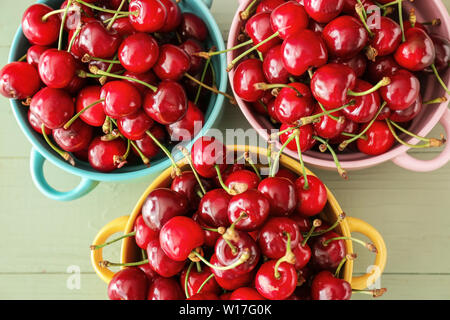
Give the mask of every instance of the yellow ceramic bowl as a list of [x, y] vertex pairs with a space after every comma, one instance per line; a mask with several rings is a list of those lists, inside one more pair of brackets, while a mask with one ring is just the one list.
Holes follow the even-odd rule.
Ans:
[[[387, 252], [385, 244], [383, 239], [377, 230], [367, 223], [359, 219], [351, 217], [347, 217], [340, 222], [337, 232], [348, 237], [354, 232], [363, 234], [369, 238], [377, 248], [378, 252], [376, 255], [374, 265], [370, 273], [357, 277], [353, 277], [353, 261], [348, 261], [345, 265], [343, 273], [343, 278], [350, 283], [353, 289], [361, 290], [366, 288], [372, 284], [381, 276], [386, 264]], [[128, 233], [133, 231], [135, 220], [141, 213], [141, 208], [150, 192], [158, 188], [170, 186], [172, 180], [171, 175], [172, 170], [169, 168], [162, 173], [145, 191], [136, 205], [131, 215], [118, 218], [105, 225], [98, 233], [93, 243], [95, 245], [105, 243], [110, 236], [117, 232], [121, 232]], [[141, 251], [137, 246], [132, 238], [127, 238], [122, 242], [121, 255], [121, 263], [133, 262], [141, 260]], [[331, 223], [337, 220], [339, 215], [343, 212], [333, 194], [327, 188], [328, 196], [328, 202], [320, 218]], [[103, 260], [102, 255], [102, 249], [91, 252], [91, 262], [93, 267], [100, 278], [109, 283], [115, 273], [109, 269], [100, 266], [99, 262]], [[280, 160], [280, 165], [300, 175], [301, 173], [301, 167], [298, 161], [283, 155]], [[237, 152], [249, 151], [251, 153], [258, 153], [260, 158], [266, 156], [266, 150], [259, 148], [247, 146], [228, 146], [229, 150], [234, 150]], [[180, 168], [188, 170], [189, 168], [187, 161], [183, 160], [178, 163]], [[346, 241], [347, 253], [353, 253], [352, 241]], [[308, 169], [308, 174], [312, 174]]]

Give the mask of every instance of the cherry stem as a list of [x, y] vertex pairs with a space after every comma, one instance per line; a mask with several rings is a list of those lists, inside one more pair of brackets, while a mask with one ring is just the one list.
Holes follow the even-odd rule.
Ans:
[[27, 54], [24, 55], [16, 61], [21, 62], [22, 62], [26, 60], [27, 58]]
[[120, 61], [116, 60], [100, 59], [102, 58], [93, 57], [88, 54], [86, 54], [82, 57], [81, 61], [84, 63], [88, 63], [92, 61], [98, 61], [113, 64], [120, 64]]
[[70, 53], [77, 37], [78, 37], [81, 31], [81, 26], [78, 26], [75, 31], [69, 43], [67, 51], [68, 52]]
[[151, 132], [147, 130], [145, 133], [151, 138], [166, 155], [171, 161], [173, 169], [175, 170], [175, 175], [178, 176], [181, 174], [181, 171], [170, 152]]
[[409, 14], [409, 21], [411, 25], [412, 28], [414, 28], [417, 21], [417, 17], [415, 13], [415, 9], [413, 8], [411, 8]]
[[58, 50], [60, 50], [62, 49], [62, 45], [64, 29], [68, 14], [69, 8], [70, 6], [71, 8], [72, 2], [74, 0], [68, 0], [66, 7], [64, 10], [64, 14], [61, 22], [59, 35], [58, 46]]
[[324, 230], [318, 231], [313, 233], [312, 236], [319, 236], [335, 229], [346, 216], [346, 215], [343, 211], [340, 215], [339, 213], [338, 219], [328, 228]]
[[212, 232], [215, 232], [220, 234], [223, 235], [226, 231], [225, 227], [213, 228], [203, 227], [202, 225], [202, 229], [205, 230]]
[[281, 276], [279, 270], [278, 270], [281, 263], [286, 262], [290, 264], [295, 264], [295, 256], [293, 252], [292, 253], [291, 242], [291, 236], [289, 232], [284, 232], [284, 234], [287, 238], [285, 255], [279, 259], [276, 263], [274, 267], [274, 275], [275, 279], [280, 279]]
[[318, 101], [318, 104], [322, 111], [323, 112], [329, 117], [334, 120], [336, 121], [340, 121], [339, 118], [336, 117], [331, 114], [323, 105], [323, 104]]
[[377, 298], [382, 296], [387, 290], [386, 288], [379, 288], [381, 289], [367, 290], [357, 290], [353, 289], [352, 292], [355, 293], [359, 293], [371, 295], [373, 298]]
[[191, 261], [186, 272], [184, 282], [184, 289], [186, 297], [187, 298], [189, 298], [190, 297], [188, 287], [188, 281], [190, 274], [192, 268], [193, 268], [194, 263], [195, 262]]
[[232, 104], [236, 104], [234, 97], [224, 92], [217, 90], [217, 89], [207, 85], [197, 79], [191, 75], [187, 73], [185, 73], [184, 76], [200, 86], [201, 86], [216, 94], [220, 94], [224, 96], [229, 99]]
[[190, 155], [187, 149], [183, 146], [178, 146], [179, 149], [183, 154], [185, 158], [188, 162], [195, 177], [200, 187], [202, 192], [202, 196], [206, 194], [206, 189], [205, 189], [201, 180], [194, 166], [193, 165]]
[[127, 160], [130, 150], [131, 140], [129, 139], [127, 139], [127, 148], [125, 152], [122, 156], [117, 156], [116, 154], [113, 158], [114, 163], [117, 165], [117, 168], [122, 168], [127, 162], [126, 158]]
[[238, 241], [238, 237], [236, 232], [235, 231], [235, 227], [238, 222], [248, 217], [247, 213], [243, 211], [237, 219], [232, 223], [230, 227], [228, 227], [224, 234], [222, 236], [227, 243], [230, 247], [234, 254], [238, 251], [237, 250], [234, 245], [233, 245], [228, 241]]
[[407, 143], [399, 138], [395, 130], [392, 126], [393, 122], [391, 120], [387, 119], [386, 118], [386, 122], [392, 134], [397, 141], [402, 144], [410, 148], [414, 148], [418, 149], [425, 148], [439, 147], [443, 145], [446, 141], [444, 137], [440, 139], [432, 138], [427, 139], [429, 138], [420, 137], [410, 132], [398, 125], [396, 127], [403, 132], [409, 135], [418, 139], [426, 142], [425, 144], [419, 145], [415, 145]]
[[203, 52], [194, 53], [193, 55], [198, 56], [203, 58], [208, 59], [213, 56], [229, 52], [229, 51], [233, 51], [251, 44], [253, 43], [253, 40], [250, 39], [250, 40], [243, 42], [235, 46], [234, 47], [219, 51], [211, 51], [207, 52], [203, 51]]
[[336, 166], [337, 170], [339, 174], [343, 179], [348, 180], [347, 170], [343, 169], [335, 152], [328, 142], [320, 137], [318, 136], [313, 136], [313, 138], [317, 140], [327, 147], [326, 148], [330, 151]]
[[63, 127], [63, 128], [67, 130], [84, 112], [96, 105], [105, 101], [105, 99], [101, 99], [87, 106], [81, 110], [70, 119]]
[[368, 25], [367, 25], [365, 12], [364, 7], [361, 3], [357, 3], [355, 6], [355, 10], [359, 17], [361, 21], [368, 33], [371, 38], [375, 35], [374, 34], [370, 29]]
[[[115, 10], [112, 10], [96, 6], [90, 3], [86, 2], [82, 0], [74, 0], [77, 2], [81, 4], [94, 10], [107, 13], [115, 14], [119, 11]], [[139, 15], [139, 11], [130, 12], [124, 11], [120, 11], [119, 14], [123, 15], [127, 15], [127, 16], [131, 15], [135, 15], [135, 16]]]
[[357, 135], [351, 138], [344, 141], [339, 145], [338, 149], [341, 151], [343, 151], [348, 145], [354, 141], [355, 141], [362, 137], [366, 133], [376, 120], [383, 109], [386, 105], [388, 103], [384, 102], [383, 103], [380, 107], [377, 113], [367, 126]]
[[447, 102], [448, 100], [444, 95], [443, 97], [439, 97], [434, 99], [423, 102], [422, 101], [422, 105], [436, 104], [439, 103]]
[[[110, 30], [115, 21], [118, 17], [123, 7], [127, 0], [122, 0], [116, 12], [112, 18], [109, 22], [106, 29], [109, 30]], [[122, 13], [122, 16], [126, 16], [128, 15], [123, 15]]]
[[262, 90], [266, 91], [268, 90], [280, 88], [289, 88], [295, 91], [296, 92], [298, 97], [302, 97], [303, 96], [298, 89], [293, 86], [285, 84], [273, 84], [261, 83], [257, 83], [253, 86], [258, 90]]
[[350, 261], [356, 259], [356, 254], [348, 254], [343, 258], [336, 269], [336, 270], [334, 275], [337, 279], [339, 275], [342, 268], [347, 261]]
[[402, 42], [405, 42], [406, 40], [404, 27], [403, 20], [403, 15], [402, 10], [403, 12], [402, 5], [402, 1], [399, 1], [398, 4], [399, 22], [400, 27], [402, 32]]
[[240, 17], [243, 21], [247, 20], [252, 13], [254, 8], [254, 7], [259, 0], [253, 0], [246, 8], [244, 11], [240, 12]]
[[149, 260], [147, 259], [137, 262], [125, 263], [115, 263], [107, 261], [100, 261], [99, 264], [100, 266], [105, 268], [110, 266], [123, 267], [130, 267], [143, 265], [149, 263]]
[[[130, 15], [128, 14], [121, 14], [117, 15], [116, 19], [128, 17]], [[112, 21], [113, 17], [106, 19], [101, 22], [105, 23], [110, 23], [108, 22]]]
[[304, 178], [304, 184], [303, 188], [304, 190], [308, 190], [309, 188], [309, 184], [307, 176], [306, 170], [303, 159], [302, 154], [299, 135], [298, 133], [296, 136], [295, 134], [295, 138], [297, 150], [302, 171], [302, 174]]
[[367, 14], [363, 5], [361, 1], [362, 0], [357, 0], [357, 3], [362, 6], [362, 12], [365, 20], [366, 18], [367, 20]]
[[226, 271], [227, 270], [233, 269], [246, 262], [250, 257], [250, 253], [248, 249], [244, 249], [238, 260], [232, 264], [231, 264], [227, 266], [217, 266], [213, 265], [208, 261], [199, 253], [194, 250], [192, 253], [194, 255], [209, 267], [216, 270]]
[[362, 92], [355, 92], [351, 90], [349, 90], [347, 94], [351, 96], [356, 96], [356, 97], [360, 96], [364, 96], [372, 93], [376, 91], [382, 87], [385, 86], [389, 85], [391, 83], [391, 79], [388, 77], [383, 77], [377, 84], [370, 89], [366, 91]]
[[322, 221], [319, 219], [315, 219], [313, 222], [312, 226], [304, 238], [301, 244], [302, 246], [303, 247], [304, 247], [309, 239], [313, 234], [314, 230], [322, 225]]
[[251, 158], [248, 151], [244, 153], [244, 158], [247, 163], [251, 166], [255, 173], [261, 181], [261, 176], [259, 171], [255, 164]]
[[240, 55], [234, 59], [232, 61], [228, 66], [227, 68], [227, 72], [231, 71], [236, 63], [249, 54], [261, 46], [280, 35], [278, 31], [276, 32], [267, 38], [251, 48], [247, 50]]
[[215, 274], [211, 273], [200, 286], [197, 292], [197, 294], [200, 293], [203, 288], [209, 281], [210, 280], [215, 276], [213, 275]]
[[[208, 58], [205, 64], [200, 80], [203, 83], [205, 79], [207, 70], [208, 70], [209, 64], [211, 63], [211, 59], [209, 58]], [[198, 105], [197, 104], [203, 87], [202, 86], [198, 86], [197, 92], [194, 100], [194, 104]]]
[[121, 240], [130, 237], [135, 236], [136, 232], [134, 230], [133, 232], [126, 234], [123, 235], [110, 241], [103, 243], [105, 244], [95, 245], [91, 245], [90, 248], [92, 250], [97, 250], [103, 248]]
[[323, 245], [326, 246], [332, 241], [341, 240], [349, 240], [357, 243], [363, 246], [370, 251], [374, 253], [378, 253], [378, 251], [374, 244], [370, 243], [367, 243], [362, 240], [356, 238], [343, 236], [341, 236], [337, 237], [331, 238], [323, 242]]
[[450, 94], [450, 91], [447, 86], [444, 82], [439, 74], [437, 69], [435, 65], [436, 64], [432, 64], [431, 66], [432, 70], [436, 77], [438, 81], [444, 90], [449, 94]]
[[[354, 137], [358, 135], [355, 134], [346, 132], [342, 132], [341, 135], [349, 137]], [[367, 136], [364, 135], [360, 137], [360, 139], [367, 140]]]
[[[356, 100], [352, 99], [350, 102], [340, 107], [330, 110], [326, 110], [324, 107], [324, 112], [320, 113], [314, 115], [301, 118], [298, 122], [300, 126], [306, 125], [314, 122], [321, 117], [326, 115], [336, 121], [342, 121], [342, 117], [336, 117], [330, 114], [339, 111], [355, 104]], [[344, 120], [345, 122], [345, 117]]]
[[293, 133], [292, 133], [277, 153], [275, 157], [273, 165], [271, 169], [270, 177], [274, 177], [275, 175], [275, 171], [278, 166], [280, 158], [281, 155], [283, 151], [290, 142], [296, 138], [294, 137], [299, 135], [299, 131], [298, 129], [294, 129]]
[[223, 181], [219, 166], [217, 165], [214, 166], [217, 173], [218, 180], [221, 186], [227, 193], [231, 195], [235, 195], [236, 193], [235, 191], [227, 187]]
[[46, 128], [44, 124], [42, 124], [41, 127], [42, 134], [45, 140], [50, 147], [61, 156], [64, 160], [68, 162], [73, 166], [75, 166], [75, 164], [74, 160], [70, 154], [69, 153], [62, 150], [57, 147], [52, 143], [47, 135], [46, 130]]
[[435, 18], [437, 19], [433, 19], [432, 21], [421, 22], [422, 25], [426, 25], [437, 26], [441, 24], [441, 20], [439, 18]]
[[409, 135], [422, 141], [430, 142], [429, 141], [431, 140], [428, 138], [422, 137], [415, 134], [407, 130], [395, 122], [389, 119], [389, 123], [391, 124], [404, 133]]
[[101, 140], [104, 141], [111, 141], [115, 140], [120, 137], [123, 137], [118, 129], [114, 129], [110, 132], [101, 137]]
[[198, 273], [201, 273], [202, 271], [202, 267], [200, 261], [197, 261], [196, 264], [196, 268]]
[[108, 134], [112, 132], [112, 122], [110, 117], [108, 116], [106, 116], [105, 119], [104, 124], [103, 122], [102, 129], [103, 133]]
[[400, 3], [402, 3], [403, 0], [394, 0], [394, 1], [387, 3], [383, 5], [379, 5], [379, 6], [381, 9], [385, 9], [386, 8], [394, 5]]
[[94, 75], [98, 75], [115, 78], [132, 81], [136, 82], [145, 86], [155, 92], [159, 89], [156, 87], [145, 82], [134, 78], [123, 76], [116, 74], [100, 70], [98, 67], [92, 65], [89, 67], [90, 73], [91, 71]]

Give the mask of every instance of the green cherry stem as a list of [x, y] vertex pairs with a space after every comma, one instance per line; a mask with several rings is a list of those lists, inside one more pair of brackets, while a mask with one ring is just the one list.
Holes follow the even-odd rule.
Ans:
[[[201, 77], [200, 82], [204, 82], [209, 65], [211, 63], [211, 59], [209, 58], [208, 58], [205, 64]], [[198, 86], [197, 92], [194, 100], [194, 104], [197, 105], [203, 87], [202, 86]]]
[[437, 104], [440, 103], [447, 102], [448, 100], [444, 95], [443, 97], [439, 97], [434, 99], [422, 102], [422, 106], [423, 105]]
[[67, 130], [83, 113], [91, 108], [96, 105], [105, 101], [105, 99], [101, 99], [87, 106], [81, 110], [70, 119], [63, 127], [63, 128]]
[[197, 79], [191, 75], [187, 73], [186, 73], [183, 75], [198, 85], [216, 94], [220, 94], [224, 96], [229, 99], [232, 104], [236, 104], [236, 100], [230, 95], [224, 92], [217, 90], [217, 89], [207, 85]]
[[[107, 13], [115, 14], [119, 11], [116, 10], [112, 10], [96, 6], [90, 3], [86, 2], [82, 0], [73, 0], [81, 4], [94, 10]], [[135, 16], [139, 15], [139, 11], [130, 12], [126, 11], [120, 11], [119, 14], [128, 16], [131, 15], [135, 15]]]
[[[325, 108], [321, 102], [317, 101], [320, 108], [324, 114], [325, 114], [332, 119], [336, 121], [343, 121], [338, 118], [334, 116]], [[342, 117], [341, 118], [342, 120]]]
[[142, 151], [135, 143], [135, 142], [130, 140], [130, 142], [134, 149], [139, 155], [141, 159], [144, 164], [144, 165], [149, 166], [150, 161], [147, 156], [144, 155]]
[[194, 175], [200, 187], [202, 192], [202, 196], [206, 194], [206, 190], [194, 166], [193, 165], [190, 155], [187, 149], [183, 146], [178, 146], [179, 149], [183, 154], [186, 160], [189, 164]]
[[123, 76], [116, 74], [108, 72], [103, 71], [101, 70], [96, 66], [91, 65], [89, 68], [90, 72], [92, 72], [92, 74], [97, 75], [115, 78], [132, 81], [136, 82], [145, 86], [154, 92], [158, 90], [156, 87], [145, 82], [134, 78]]
[[374, 34], [370, 29], [368, 25], [367, 24], [366, 19], [367, 17], [365, 12], [364, 7], [361, 3], [357, 3], [355, 6], [355, 10], [359, 17], [361, 21], [368, 33], [370, 38], [373, 38]]
[[244, 249], [238, 260], [232, 264], [231, 264], [227, 266], [217, 266], [213, 265], [207, 260], [199, 253], [194, 250], [192, 253], [193, 255], [204, 263], [209, 267], [216, 270], [226, 271], [227, 270], [233, 269], [246, 262], [250, 257], [250, 252], [248, 249]]
[[301, 244], [302, 246], [303, 247], [304, 247], [309, 239], [313, 234], [314, 230], [322, 225], [322, 221], [319, 219], [315, 219], [313, 222], [312, 226], [304, 238]]
[[42, 124], [41, 127], [42, 134], [45, 140], [50, 147], [61, 156], [64, 160], [68, 162], [73, 166], [75, 166], [75, 164], [74, 160], [70, 154], [60, 149], [53, 144], [47, 135], [46, 130], [46, 128], [44, 124]]
[[106, 63], [115, 64], [120, 64], [120, 61], [118, 60], [112, 60], [104, 59], [93, 57], [88, 54], [86, 54], [82, 57], [81, 61], [84, 63], [88, 63], [92, 61], [98, 61]]
[[339, 213], [338, 219], [328, 228], [324, 230], [318, 231], [313, 233], [312, 236], [319, 236], [335, 229], [346, 216], [346, 215], [343, 211], [340, 215]]
[[193, 53], [194, 56], [198, 56], [204, 58], [204, 59], [208, 59], [214, 56], [236, 50], [237, 49], [244, 47], [253, 43], [253, 42], [250, 38], [250, 40], [243, 42], [231, 48], [226, 49], [221, 51], [211, 51], [207, 52], [205, 51], [201, 52]]
[[403, 145], [404, 145], [410, 148], [420, 149], [425, 148], [439, 147], [443, 145], [446, 141], [443, 137], [441, 139], [429, 138], [425, 138], [414, 135], [405, 129], [400, 126], [397, 126], [401, 131], [409, 135], [426, 142], [425, 144], [420, 145], [416, 145], [410, 144], [400, 139], [392, 125], [392, 121], [386, 118], [386, 122], [392, 134], [397, 141]]
[[381, 289], [367, 290], [359, 290], [353, 289], [352, 292], [354, 293], [358, 293], [370, 295], [374, 298], [377, 298], [382, 296], [388, 290], [385, 288], [379, 288]]
[[286, 232], [284, 232], [284, 234], [287, 238], [285, 255], [279, 259], [277, 261], [274, 267], [274, 275], [275, 279], [280, 279], [281, 276], [278, 269], [281, 263], [286, 262], [290, 264], [295, 264], [296, 261], [294, 253], [292, 252], [291, 243], [291, 237], [290, 233]]
[[72, 2], [74, 0], [68, 0], [66, 7], [64, 10], [64, 14], [61, 21], [59, 36], [58, 45], [58, 50], [60, 50], [62, 49], [62, 45], [64, 29], [70, 6], [71, 8]]
[[99, 264], [102, 267], [106, 268], [111, 266], [116, 267], [130, 267], [143, 265], [149, 263], [149, 260], [147, 259], [137, 262], [125, 263], [116, 263], [108, 261], [100, 261]]
[[21, 62], [22, 62], [26, 60], [27, 58], [27, 54], [24, 55], [16, 61]]
[[362, 92], [355, 92], [351, 90], [349, 90], [347, 94], [350, 96], [354, 96], [356, 97], [360, 96], [364, 96], [372, 93], [380, 89], [381, 87], [389, 85], [391, 83], [391, 79], [388, 77], [383, 77], [377, 84], [370, 89], [366, 91]]
[[450, 91], [447, 86], [444, 82], [439, 74], [437, 69], [435, 65], [436, 64], [432, 64], [431, 66], [432, 70], [436, 77], [439, 83], [445, 91], [449, 94], [450, 94]]
[[70, 41], [68, 46], [67, 51], [68, 52], [70, 53], [77, 37], [78, 37], [81, 31], [81, 26], [78, 26], [75, 31]]
[[246, 162], [250, 165], [258, 177], [260, 181], [261, 180], [261, 176], [259, 171], [255, 164], [251, 158], [249, 152], [245, 152], [244, 154], [244, 158]]
[[195, 262], [191, 261], [186, 272], [184, 282], [184, 288], [185, 294], [187, 299], [190, 298], [188, 287], [188, 281], [190, 274], [191, 271], [193, 267], [194, 263]]
[[326, 246], [331, 242], [333, 241], [340, 240], [349, 240], [357, 243], [363, 246], [370, 251], [374, 253], [378, 253], [378, 251], [374, 244], [370, 243], [367, 243], [362, 240], [356, 238], [343, 236], [341, 236], [337, 237], [331, 238], [323, 242], [323, 245]]
[[283, 151], [290, 142], [296, 138], [294, 137], [299, 135], [299, 131], [298, 129], [294, 129], [293, 133], [292, 133], [277, 153], [274, 160], [273, 164], [271, 168], [270, 177], [274, 177], [275, 175], [275, 169], [276, 171], [279, 163], [280, 157]]
[[213, 278], [214, 278], [214, 274], [212, 273], [210, 274], [200, 286], [197, 292], [197, 294], [200, 293], [204, 286]]
[[286, 84], [273, 84], [261, 83], [257, 83], [253, 86], [258, 90], [263, 90], [265, 91], [273, 89], [284, 88], [289, 88], [295, 91], [296, 92], [298, 97], [302, 97], [303, 96], [299, 91], [298, 89], [293, 86]]
[[133, 232], [126, 234], [123, 235], [110, 241], [104, 243], [99, 245], [91, 245], [90, 248], [92, 250], [97, 250], [103, 248], [121, 240], [130, 237], [135, 236], [136, 232], [134, 230]]
[[302, 154], [300, 141], [299, 136], [299, 134], [297, 134], [296, 136], [295, 134], [295, 139], [296, 143], [297, 151], [299, 158], [300, 163], [302, 170], [302, 174], [304, 178], [304, 184], [303, 188], [304, 190], [308, 190], [309, 188], [309, 184], [307, 176], [306, 169], [304, 163]]
[[239, 240], [237, 232], [235, 231], [235, 227], [238, 222], [248, 217], [247, 213], [243, 211], [237, 219], [232, 223], [230, 227], [227, 228], [225, 232], [222, 236], [223, 238], [229, 246], [233, 253], [236, 254], [237, 250], [235, 246], [231, 244], [231, 241], [235, 241], [235, 242]]
[[339, 275], [342, 268], [346, 262], [352, 260], [356, 259], [356, 254], [347, 254], [341, 261], [336, 269], [334, 275], [337, 279]]
[[[110, 30], [115, 21], [118, 17], [123, 7], [127, 0], [122, 0], [116, 12], [109, 22], [106, 28], [108, 30]], [[120, 16], [128, 16], [123, 14]]]
[[181, 171], [170, 152], [151, 132], [147, 130], [145, 133], [151, 138], [166, 155], [170, 160], [176, 176], [179, 176], [181, 173]]
[[399, 1], [398, 4], [399, 23], [402, 33], [402, 42], [405, 42], [406, 40], [404, 27], [403, 18], [403, 14], [402, 1]]
[[[300, 126], [306, 125], [312, 123], [316, 121], [321, 117], [325, 115], [329, 116], [331, 118], [336, 121], [342, 121], [341, 117], [338, 118], [330, 114], [339, 111], [355, 104], [356, 100], [353, 99], [348, 103], [340, 107], [330, 110], [326, 110], [321, 113], [315, 114], [314, 115], [301, 118], [298, 122]], [[345, 122], [345, 117], [344, 120]]]
[[215, 165], [215, 169], [217, 173], [217, 177], [219, 182], [221, 186], [228, 194], [232, 195], [236, 195], [236, 192], [232, 189], [228, 188], [225, 184], [223, 180], [222, 175], [220, 171], [220, 169], [218, 165]]
[[348, 180], [347, 170], [343, 169], [335, 152], [328, 142], [320, 137], [318, 136], [313, 136], [314, 139], [322, 143], [330, 152], [332, 156], [336, 166], [337, 170], [339, 174], [343, 179]]
[[252, 13], [255, 6], [258, 2], [260, 0], [253, 0], [246, 8], [245, 10], [240, 12], [240, 19], [244, 21], [248, 19]]

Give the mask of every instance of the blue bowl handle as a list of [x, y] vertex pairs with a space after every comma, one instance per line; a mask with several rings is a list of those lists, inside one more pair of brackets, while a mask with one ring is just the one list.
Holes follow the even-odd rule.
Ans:
[[211, 9], [213, 1], [214, 0], [202, 0], [209, 9]]
[[34, 183], [41, 193], [51, 199], [59, 201], [69, 201], [77, 199], [87, 194], [97, 186], [99, 182], [82, 177], [80, 184], [72, 190], [65, 192], [58, 191], [51, 187], [45, 179], [43, 171], [43, 167], [45, 159], [36, 149], [32, 148], [30, 158], [30, 165], [31, 175]]

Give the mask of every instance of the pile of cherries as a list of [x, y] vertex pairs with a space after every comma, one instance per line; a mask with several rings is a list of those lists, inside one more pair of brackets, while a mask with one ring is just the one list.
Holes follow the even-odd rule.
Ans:
[[74, 165], [74, 158], [89, 162], [92, 168], [102, 172], [109, 172], [121, 167], [128, 162], [141, 161], [148, 166], [151, 158], [155, 157], [162, 148], [167, 153], [163, 143], [169, 134], [171, 142], [191, 140], [203, 126], [205, 108], [209, 103], [210, 91], [200, 89], [204, 87], [214, 90], [214, 73], [211, 63], [192, 54], [206, 49], [204, 45], [209, 34], [204, 21], [192, 13], [181, 12], [176, 0], [65, 0], [60, 9], [55, 10], [44, 4], [34, 4], [25, 11], [22, 21], [23, 33], [31, 44], [26, 55], [16, 62], [6, 65], [0, 72], [0, 93], [8, 98], [22, 100], [23, 106], [29, 106], [28, 117], [30, 126], [44, 137], [48, 144], [65, 159]]
[[[327, 189], [318, 178], [305, 172], [300, 176], [285, 168], [279, 168], [280, 151], [275, 156], [269, 166], [269, 176], [261, 176], [262, 168], [256, 166], [249, 153], [237, 154], [230, 151], [217, 139], [205, 136], [195, 142], [191, 154], [183, 150], [192, 170], [174, 171], [175, 175], [169, 188], [157, 188], [150, 192], [135, 222], [134, 231], [107, 243], [90, 247], [94, 251], [126, 237], [133, 237], [137, 246], [142, 249], [142, 261], [123, 263], [100, 262], [100, 266], [119, 266], [126, 267], [115, 274], [108, 287], [108, 294], [111, 299], [133, 300], [137, 299], [162, 300], [222, 300], [301, 300], [305, 299], [336, 300], [350, 299], [353, 291], [349, 283], [340, 278], [341, 270], [347, 260], [354, 259], [356, 255], [348, 253], [345, 241], [350, 240], [360, 243], [372, 252], [378, 252], [374, 245], [360, 240], [341, 236], [335, 229], [345, 217], [344, 213], [329, 225], [317, 218], [327, 203]], [[380, 296], [386, 289], [359, 292]], [[232, 154], [234, 161], [227, 161]]]
[[[318, 145], [321, 152], [330, 151], [342, 175], [346, 173], [340, 166], [332, 145], [343, 151], [348, 148], [370, 155], [380, 155], [391, 149], [396, 141], [412, 148], [436, 147], [446, 142], [443, 136], [439, 139], [429, 139], [420, 137], [422, 144], [414, 146], [401, 139], [397, 132], [410, 137], [415, 135], [406, 129], [414, 118], [422, 112], [426, 112], [426, 105], [444, 102], [447, 98], [441, 97], [428, 101], [422, 101], [420, 77], [425, 73], [434, 73], [446, 92], [450, 92], [438, 74], [446, 70], [450, 61], [450, 43], [448, 39], [432, 33], [432, 28], [440, 23], [439, 19], [421, 23], [417, 22], [415, 11], [411, 10], [408, 21], [404, 22], [402, 0], [298, 0], [294, 1], [276, 0], [254, 0], [239, 14], [244, 24], [238, 39], [238, 45], [225, 51], [242, 50], [230, 64], [228, 70], [234, 69], [233, 85], [235, 94], [252, 105], [255, 111], [267, 117], [280, 128], [280, 133], [271, 141], [280, 140], [282, 146], [300, 154]], [[217, 53], [201, 53], [200, 56], [209, 57]]]

